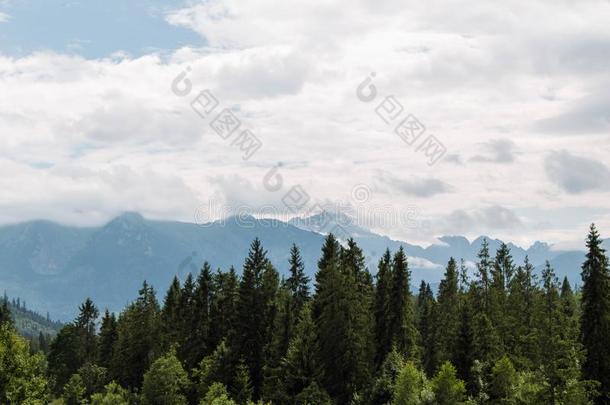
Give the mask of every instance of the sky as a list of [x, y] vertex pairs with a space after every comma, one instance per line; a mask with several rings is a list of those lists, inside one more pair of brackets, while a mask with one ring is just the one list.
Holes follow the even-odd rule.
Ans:
[[[148, 218], [202, 222], [229, 213], [247, 211], [275, 216], [308, 215], [320, 207], [340, 207], [377, 232], [414, 243], [430, 244], [440, 235], [493, 236], [526, 246], [539, 239], [562, 247], [582, 247], [589, 223], [596, 222], [604, 237], [610, 232], [610, 4], [603, 0], [546, 0], [490, 2], [484, 0], [414, 1], [312, 0], [141, 1], [0, 0], [0, 225], [42, 218], [78, 226], [98, 225], [125, 211], [138, 211]], [[239, 128], [223, 126], [228, 115]]]

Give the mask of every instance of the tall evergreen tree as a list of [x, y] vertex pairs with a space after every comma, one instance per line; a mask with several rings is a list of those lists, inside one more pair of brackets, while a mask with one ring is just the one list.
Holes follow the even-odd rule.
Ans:
[[181, 287], [179, 279], [175, 276], [166, 294], [161, 313], [161, 325], [162, 343], [165, 350], [169, 350], [172, 345], [178, 343], [180, 339], [180, 333], [182, 324], [180, 311], [181, 295]]
[[80, 332], [80, 347], [81, 365], [87, 363], [91, 363], [95, 361], [97, 356], [96, 329], [96, 321], [99, 315], [99, 312], [91, 299], [87, 298], [79, 307], [79, 314], [75, 321], [75, 325]]
[[138, 298], [121, 313], [117, 322], [117, 338], [110, 371], [111, 377], [116, 380], [122, 385], [129, 388], [140, 388], [144, 374], [156, 358], [161, 354], [160, 329], [159, 323], [160, 315], [160, 310], [153, 287], [145, 281], [139, 292]]
[[185, 366], [189, 369], [193, 368], [207, 355], [211, 354], [214, 348], [210, 344], [209, 339], [210, 327], [210, 303], [212, 300], [212, 273], [211, 268], [208, 262], [204, 262], [196, 281], [196, 285], [193, 292], [192, 308], [192, 325], [189, 329], [190, 333], [189, 339], [191, 342], [186, 347]]
[[391, 307], [390, 321], [392, 341], [396, 346], [398, 351], [410, 358], [415, 358], [417, 355], [417, 331], [415, 327], [415, 323], [412, 296], [410, 290], [410, 272], [408, 267], [406, 254], [401, 246], [394, 256], [392, 264], [392, 282], [390, 300], [390, 309]]
[[510, 344], [508, 341], [510, 335], [510, 331], [506, 316], [507, 304], [507, 291], [514, 272], [514, 266], [509, 247], [503, 242], [497, 252], [491, 268], [490, 302], [489, 315], [492, 324], [497, 331], [501, 344], [501, 349], [503, 353]]
[[98, 342], [98, 359], [97, 364], [108, 369], [111, 365], [114, 347], [118, 336], [117, 331], [117, 322], [114, 313], [111, 313], [106, 309], [103, 317], [102, 318]]
[[488, 244], [487, 239], [483, 239], [481, 248], [477, 255], [478, 259], [477, 266], [477, 286], [480, 291], [477, 306], [481, 307], [484, 312], [489, 316], [490, 300], [490, 270], [491, 264]]
[[210, 348], [216, 348], [220, 342], [224, 339], [228, 342], [235, 342], [237, 315], [237, 310], [239, 291], [239, 282], [234, 268], [232, 266], [228, 272], [224, 273], [219, 270], [212, 276], [212, 297], [210, 305], [210, 323], [214, 326], [210, 329], [208, 339]]
[[261, 392], [263, 380], [263, 369], [265, 358], [264, 350], [266, 345], [266, 338], [268, 330], [267, 318], [268, 308], [263, 289], [263, 276], [268, 264], [267, 254], [258, 238], [252, 242], [248, 256], [244, 264], [242, 277], [239, 289], [235, 343], [232, 351], [236, 353], [238, 358], [243, 359], [246, 367], [248, 367], [255, 400], [259, 398]]
[[392, 281], [392, 277], [391, 254], [388, 248], [378, 263], [377, 280], [375, 291], [374, 311], [375, 321], [375, 341], [376, 345], [375, 364], [378, 368], [382, 364], [385, 358], [392, 348], [392, 338], [390, 334], [390, 297]]
[[459, 331], [460, 319], [459, 315], [460, 307], [458, 272], [456, 261], [451, 257], [445, 271], [444, 278], [440, 281], [438, 296], [438, 317], [436, 330], [438, 331], [436, 337], [438, 352], [438, 364], [442, 364], [453, 359], [456, 349], [457, 336]]
[[305, 267], [298, 248], [295, 243], [293, 244], [290, 251], [289, 267], [289, 277], [286, 281], [286, 287], [290, 290], [292, 298], [291, 308], [296, 318], [300, 312], [302, 307], [310, 299], [309, 286], [309, 278], [305, 273]]
[[[437, 321], [438, 317], [437, 304], [429, 284], [422, 280], [420, 285], [419, 292], [417, 299], [417, 322], [420, 340], [419, 344], [421, 348], [421, 360], [423, 368], [428, 376], [432, 376], [435, 372], [438, 361], [438, 357], [439, 345], [437, 333]], [[443, 331], [438, 331], [439, 336]]]
[[533, 272], [534, 268], [526, 255], [524, 266], [519, 266], [516, 270], [513, 278], [510, 283], [505, 314], [507, 329], [514, 332], [505, 337], [507, 350], [510, 354], [513, 361], [517, 366], [525, 368], [530, 368], [539, 362], [539, 346], [536, 340], [537, 326], [535, 317], [536, 299], [537, 294]]
[[363, 258], [359, 257], [358, 249], [348, 248], [347, 252], [342, 252], [334, 236], [330, 234], [326, 239], [322, 249], [323, 255], [319, 262], [319, 270], [316, 275], [316, 294], [314, 298], [315, 318], [319, 342], [319, 358], [324, 370], [324, 385], [329, 394], [340, 404], [349, 403], [366, 382], [372, 358], [368, 337], [371, 330], [369, 301], [365, 299], [366, 283], [360, 280], [360, 275], [364, 274], [361, 265]]
[[582, 312], [581, 321], [581, 341], [587, 353], [586, 361], [583, 366], [584, 378], [600, 382], [600, 395], [596, 402], [598, 404], [610, 403], [610, 347], [608, 343], [610, 339], [610, 271], [608, 265], [608, 259], [601, 245], [602, 241], [596, 228], [592, 223], [586, 244], [588, 250], [581, 274], [583, 281], [581, 303]]
[[288, 397], [294, 401], [294, 398], [310, 386], [322, 384], [322, 368], [316, 357], [311, 355], [318, 352], [318, 344], [316, 334], [315, 324], [313, 321], [310, 305], [305, 305], [300, 313], [299, 320], [294, 336], [291, 340], [287, 354], [282, 365], [284, 389]]

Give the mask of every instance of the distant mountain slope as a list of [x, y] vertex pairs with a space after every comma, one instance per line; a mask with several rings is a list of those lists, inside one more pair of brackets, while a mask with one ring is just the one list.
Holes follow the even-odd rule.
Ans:
[[[74, 315], [78, 304], [89, 295], [101, 309], [119, 310], [135, 296], [144, 278], [163, 294], [174, 275], [184, 278], [188, 272], [197, 273], [205, 259], [215, 268], [227, 269], [233, 265], [239, 273], [252, 239], [259, 236], [271, 260], [281, 273], [286, 274], [290, 246], [295, 243], [300, 247], [308, 273], [313, 280], [324, 236], [330, 230], [341, 230], [340, 238], [353, 237], [364, 250], [370, 270], [374, 273], [378, 259], [388, 247], [392, 252], [403, 246], [409, 258], [414, 288], [424, 279], [434, 284], [441, 279], [444, 267], [450, 257], [462, 258], [472, 267], [484, 237], [479, 237], [471, 242], [461, 236], [443, 236], [438, 239], [439, 243], [425, 247], [394, 240], [353, 224], [345, 217], [324, 213], [305, 219], [294, 219], [288, 222], [243, 216], [203, 225], [189, 223], [147, 220], [138, 214], [127, 213], [98, 228], [79, 228], [67, 227], [44, 221], [36, 221], [10, 226], [0, 227], [0, 287], [11, 295], [25, 298], [32, 308], [49, 311], [63, 320], [70, 320]], [[527, 249], [510, 244], [516, 265], [521, 264], [527, 254], [534, 266], [540, 266], [549, 258], [560, 276], [567, 275], [572, 282], [579, 282], [583, 252], [554, 252], [548, 244], [537, 242]], [[491, 254], [502, 244], [500, 240], [488, 238]]]
[[4, 299], [7, 303], [13, 319], [16, 328], [21, 335], [31, 338], [38, 338], [39, 334], [55, 336], [63, 325], [61, 322], [51, 320], [48, 315], [44, 316], [34, 311], [30, 310], [25, 307], [25, 303], [19, 303], [19, 301], [10, 300], [5, 295]]

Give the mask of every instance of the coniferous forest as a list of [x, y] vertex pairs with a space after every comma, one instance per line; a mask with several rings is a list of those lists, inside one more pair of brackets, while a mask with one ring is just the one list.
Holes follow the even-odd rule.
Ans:
[[136, 299], [116, 315], [98, 307], [89, 299], [80, 304], [77, 318], [63, 327], [51, 343], [35, 350], [17, 333], [7, 303], [0, 310], [0, 403], [5, 404], [259, 404], [401, 404], [610, 404], [610, 269], [597, 229], [592, 225], [586, 242], [587, 254], [581, 270], [582, 285], [577, 291], [566, 279], [558, 280], [549, 264], [539, 274], [528, 261], [516, 264], [507, 245], [492, 253], [484, 242], [475, 269], [468, 269], [459, 258], [449, 260], [437, 292], [424, 281], [413, 295], [407, 258], [402, 248], [394, 252], [386, 251], [375, 270], [366, 268], [363, 252], [352, 239], [343, 245], [331, 234], [325, 239], [314, 280], [308, 279], [297, 245], [290, 252], [290, 272], [283, 278], [270, 262], [259, 239], [253, 241], [239, 277], [235, 269], [214, 270], [205, 262], [198, 275], [190, 275], [184, 280], [175, 279], [163, 295], [144, 281]]

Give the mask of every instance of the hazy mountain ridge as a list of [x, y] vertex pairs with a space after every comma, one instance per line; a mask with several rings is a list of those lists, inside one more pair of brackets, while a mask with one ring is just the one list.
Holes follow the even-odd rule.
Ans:
[[[228, 269], [231, 265], [240, 271], [250, 243], [256, 236], [261, 239], [273, 263], [282, 274], [286, 272], [289, 249], [293, 242], [299, 246], [309, 275], [313, 280], [325, 231], [320, 226], [322, 220], [332, 230], [339, 220], [344, 231], [355, 239], [365, 252], [370, 270], [375, 273], [377, 260], [386, 249], [394, 250], [403, 245], [409, 256], [413, 287], [423, 278], [434, 284], [442, 277], [444, 266], [450, 257], [462, 258], [467, 262], [474, 262], [484, 236], [471, 241], [461, 236], [444, 236], [439, 238], [439, 244], [423, 247], [391, 239], [335, 217], [302, 219], [294, 219], [287, 223], [276, 220], [234, 217], [204, 225], [179, 222], [146, 220], [139, 214], [127, 213], [98, 228], [82, 228], [68, 227], [45, 221], [36, 221], [15, 225], [0, 227], [0, 287], [13, 296], [20, 296], [27, 300], [31, 308], [48, 310], [55, 317], [69, 320], [79, 302], [89, 295], [100, 307], [118, 310], [132, 298], [145, 278], [158, 290], [164, 292], [175, 273], [183, 279], [188, 272], [197, 272], [205, 259], [215, 268]], [[572, 282], [580, 281], [580, 265], [585, 254], [580, 251], [569, 252], [553, 251], [547, 243], [537, 242], [527, 249], [510, 244], [515, 263], [520, 265], [527, 254], [534, 266], [541, 266], [547, 258], [555, 266], [558, 276], [568, 275]], [[491, 254], [502, 244], [500, 240], [488, 238]]]

